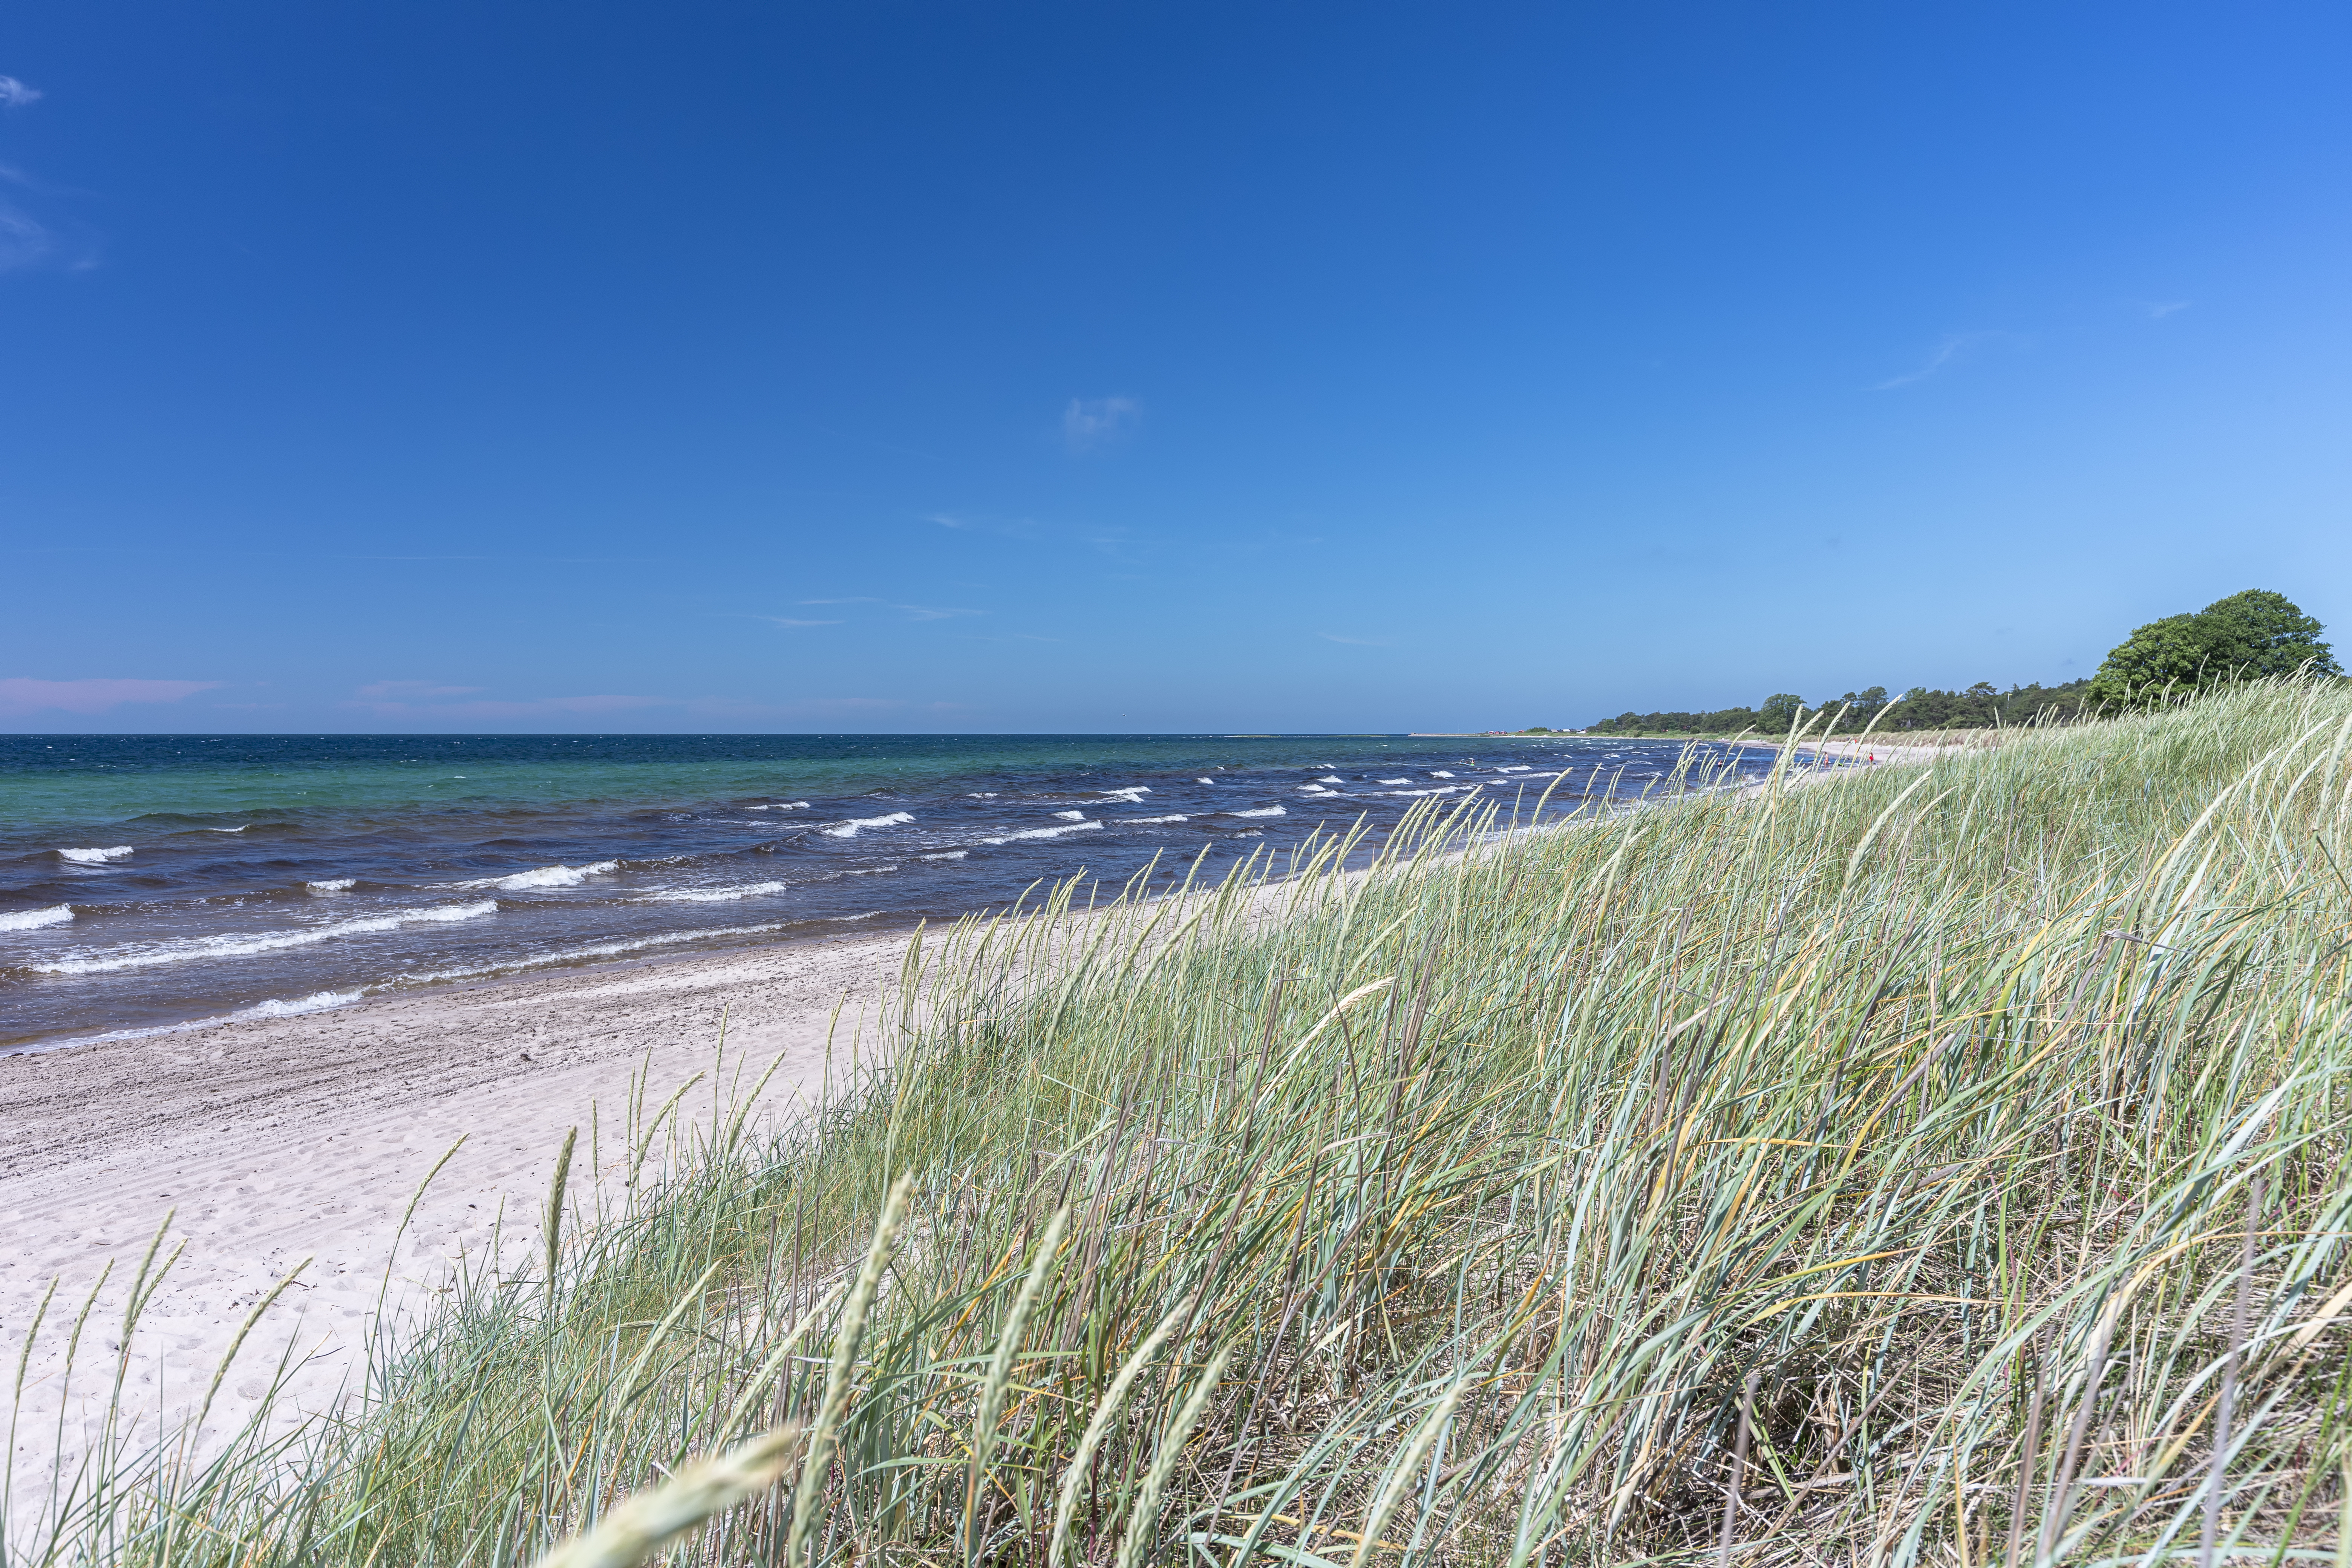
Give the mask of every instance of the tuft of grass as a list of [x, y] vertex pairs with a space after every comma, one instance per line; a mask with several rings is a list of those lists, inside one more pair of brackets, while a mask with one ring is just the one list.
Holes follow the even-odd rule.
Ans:
[[709, 1563], [1695, 1563], [2017, 1564], [2173, 1560], [2338, 1557], [2348, 1548], [2352, 991], [2352, 696], [2339, 684], [2272, 683], [2116, 722], [2015, 731], [1916, 771], [1888, 769], [1746, 796], [1692, 766], [1658, 807], [1533, 821], [1490, 808], [1427, 809], [1381, 844], [1345, 833], [1214, 882], [1076, 911], [1070, 892], [924, 937], [847, 1089], [766, 1136], [723, 1118], [615, 1215], [572, 1226], [547, 1279], [478, 1279], [375, 1368], [367, 1401], [290, 1440], [235, 1442], [200, 1467], [123, 1455], [7, 1545], [21, 1563], [526, 1563], [750, 1426], [822, 1426], [796, 1489], [752, 1491], [672, 1557]]

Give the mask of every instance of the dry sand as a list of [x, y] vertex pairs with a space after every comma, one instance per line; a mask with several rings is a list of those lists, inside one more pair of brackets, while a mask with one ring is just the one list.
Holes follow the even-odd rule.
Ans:
[[[589, 1128], [601, 1126], [603, 1166], [592, 1178], [615, 1199], [633, 1078], [643, 1076], [653, 1108], [697, 1073], [710, 1074], [681, 1100], [680, 1114], [709, 1121], [715, 1089], [749, 1086], [781, 1056], [761, 1099], [770, 1115], [819, 1089], [836, 1005], [843, 1067], [861, 1017], [869, 1047], [877, 1003], [898, 973], [904, 937], [793, 944], [374, 1000], [341, 1010], [0, 1058], [0, 1347], [9, 1371], [51, 1280], [58, 1290], [33, 1349], [15, 1455], [20, 1488], [86, 1450], [113, 1379], [130, 1279], [166, 1215], [164, 1253], [186, 1244], [144, 1310], [128, 1353], [125, 1398], [143, 1437], [184, 1426], [249, 1310], [297, 1265], [310, 1260], [244, 1347], [205, 1425], [206, 1447], [247, 1420], [284, 1354], [293, 1359], [281, 1419], [331, 1405], [355, 1370], [386, 1270], [395, 1310], [426, 1303], [461, 1261], [479, 1268], [496, 1234], [510, 1266], [533, 1258], [555, 1158], [567, 1129], [581, 1129], [572, 1191], [593, 1205]], [[71, 1321], [109, 1264], [69, 1391], [59, 1377]], [[419, 1183], [461, 1135], [467, 1141], [428, 1187], [393, 1257], [394, 1236]]]

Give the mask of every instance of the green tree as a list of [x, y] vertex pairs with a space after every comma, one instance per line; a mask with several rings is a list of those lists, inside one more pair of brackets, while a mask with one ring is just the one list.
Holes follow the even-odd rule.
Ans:
[[2277, 593], [2250, 589], [2218, 601], [2200, 612], [2200, 616], [2218, 625], [2225, 643], [2225, 655], [2242, 679], [2294, 674], [2308, 666], [2311, 675], [2342, 675], [2329, 646], [2317, 640], [2323, 625]]
[[2170, 616], [2139, 627], [2108, 654], [2093, 680], [2090, 696], [2098, 704], [2135, 705], [2193, 693], [2240, 680], [2305, 671], [2316, 675], [2341, 675], [2328, 645], [2316, 640], [2322, 626], [2276, 592], [2250, 590], [2215, 602], [2198, 613]]
[[1805, 707], [1803, 700], [1796, 694], [1781, 693], [1771, 695], [1759, 710], [1758, 721], [1759, 729], [1769, 735], [1776, 733], [1785, 734]]

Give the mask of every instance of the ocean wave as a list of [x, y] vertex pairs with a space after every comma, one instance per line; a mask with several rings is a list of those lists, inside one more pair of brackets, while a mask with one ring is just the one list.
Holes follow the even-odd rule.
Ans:
[[1401, 778], [1380, 779], [1374, 782], [1385, 785], [1399, 785], [1412, 783], [1411, 779], [1400, 777]]
[[1129, 786], [1124, 788], [1097, 792], [1104, 799], [1123, 799], [1132, 804], [1139, 804], [1139, 796], [1152, 792], [1150, 786]]
[[659, 902], [680, 901], [701, 902], [734, 901], [749, 898], [764, 896], [787, 890], [791, 884], [782, 879], [720, 889], [679, 889], [657, 890], [643, 895], [634, 902]]
[[1208, 777], [1199, 777], [1194, 782], [1203, 784], [1214, 784], [1217, 781]]
[[205, 827], [205, 831], [227, 834], [243, 833], [250, 825], [246, 825], [234, 827]]
[[855, 837], [862, 828], [901, 825], [914, 821], [912, 814], [902, 811], [869, 818], [850, 819], [823, 830], [827, 836], [840, 837]]
[[133, 846], [121, 846], [111, 847], [59, 847], [55, 852], [59, 858], [70, 863], [88, 865], [102, 864], [131, 856], [133, 852]]
[[752, 805], [746, 808], [752, 811], [804, 809], [810, 807], [810, 803], [806, 801]]
[[1055, 827], [1045, 827], [1011, 833], [1002, 837], [988, 837], [982, 842], [992, 845], [1001, 846], [1013, 841], [1053, 837], [1070, 833], [1101, 828], [1103, 825], [1100, 821], [1086, 821]]
[[362, 999], [364, 993], [357, 990], [346, 992], [320, 991], [305, 997], [292, 1000], [268, 999], [231, 1015], [235, 1019], [262, 1019], [296, 1016], [346, 1005]]
[[1188, 816], [1181, 814], [1143, 818], [1120, 819], [1125, 823], [1142, 824], [1160, 824], [1188, 821]]
[[1328, 784], [1336, 784], [1345, 783], [1345, 779], [1338, 775], [1323, 775], [1318, 782]]
[[1053, 813], [1054, 816], [1058, 819], [1071, 821], [1087, 821], [1083, 810], [1070, 810]]
[[608, 860], [575, 867], [555, 865], [500, 877], [479, 879], [446, 884], [453, 889], [492, 889], [507, 891], [523, 891], [538, 889], [578, 886], [591, 876], [609, 873], [618, 868], [618, 860]]
[[1451, 772], [1439, 770], [1431, 772], [1429, 776], [1433, 777], [1451, 779], [1457, 775]]
[[70, 904], [60, 904], [56, 906], [37, 910], [0, 913], [0, 931], [23, 931], [39, 929], [68, 922], [74, 919]]
[[1278, 805], [1264, 808], [1234, 811], [1222, 814], [1236, 817], [1269, 817], [1287, 815], [1286, 807]]
[[1531, 771], [1531, 765], [1513, 765], [1498, 767], [1494, 771], [1504, 773]]
[[467, 968], [403, 975], [398, 983], [404, 985], [423, 984], [478, 978], [641, 951], [647, 948], [708, 938], [763, 934], [785, 929], [788, 923], [780, 921], [744, 927], [687, 930], [519, 958], [504, 963]]
[[355, 885], [356, 878], [345, 878], [307, 881], [304, 885], [308, 890], [314, 893], [331, 893], [348, 890]]
[[332, 941], [342, 937], [394, 931], [411, 924], [456, 922], [492, 915], [498, 909], [497, 900], [487, 900], [473, 903], [367, 917], [289, 931], [226, 934], [172, 942], [143, 949], [124, 950], [30, 966], [35, 973], [74, 975], [105, 973], [187, 961], [247, 956]]
[[964, 858], [968, 854], [968, 850], [958, 849], [945, 852], [921, 855], [918, 858], [924, 860], [953, 860]]

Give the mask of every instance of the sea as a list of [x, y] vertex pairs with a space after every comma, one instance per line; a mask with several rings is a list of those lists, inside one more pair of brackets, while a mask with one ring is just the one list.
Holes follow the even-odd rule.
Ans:
[[[1681, 744], [1572, 737], [1347, 735], [576, 735], [87, 736], [0, 735], [0, 1054], [333, 1008], [386, 994], [730, 948], [897, 930], [1004, 907], [1065, 879], [1115, 890], [1149, 867], [1159, 888], [1193, 869], [1215, 878], [1241, 858], [1362, 824], [1373, 846], [1416, 804], [1478, 799], [1529, 822], [1545, 790], [1547, 820], [1677, 789]], [[1763, 775], [1769, 751], [1702, 746], [1717, 779]]]

